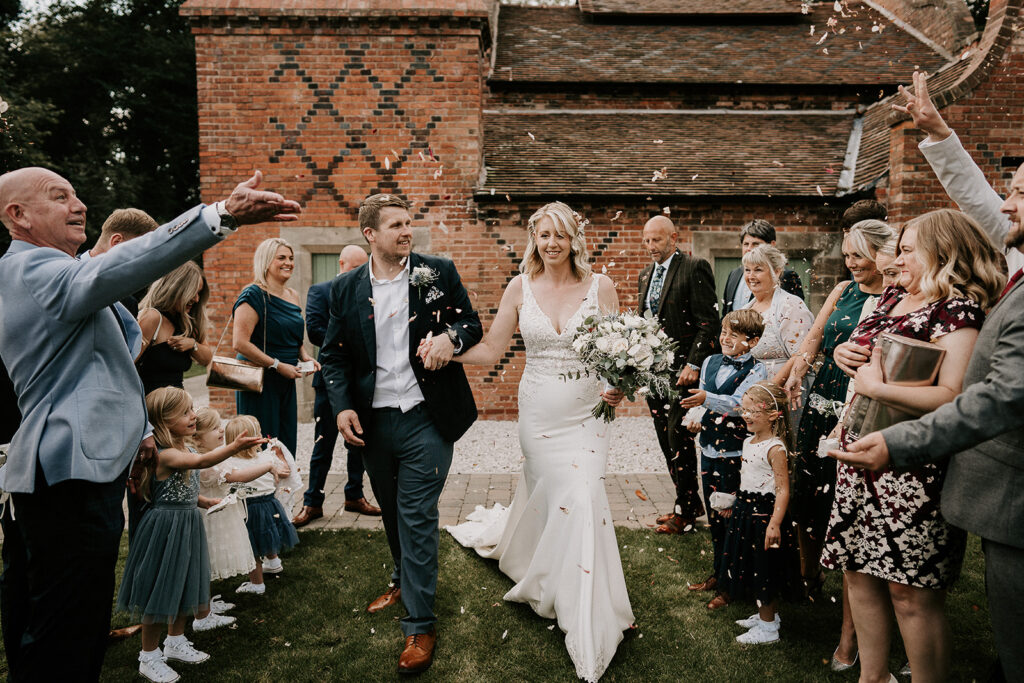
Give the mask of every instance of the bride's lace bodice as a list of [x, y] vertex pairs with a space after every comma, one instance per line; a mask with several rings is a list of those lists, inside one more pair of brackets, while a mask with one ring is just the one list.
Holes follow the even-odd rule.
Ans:
[[598, 275], [594, 273], [588, 292], [576, 312], [567, 320], [561, 334], [556, 333], [552, 322], [539, 306], [533, 294], [528, 276], [522, 275], [523, 300], [519, 315], [519, 327], [526, 347], [526, 366], [524, 372], [524, 380], [528, 375], [549, 377], [572, 370], [582, 369], [572, 345], [573, 338], [576, 330], [587, 316], [600, 313], [598, 298]]

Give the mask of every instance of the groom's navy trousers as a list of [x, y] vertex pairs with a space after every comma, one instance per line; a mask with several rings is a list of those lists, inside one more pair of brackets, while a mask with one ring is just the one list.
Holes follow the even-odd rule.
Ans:
[[438, 571], [438, 503], [452, 460], [454, 444], [441, 436], [422, 402], [421, 403], [404, 413], [398, 408], [373, 408], [371, 425], [365, 431], [364, 464], [382, 516], [395, 567], [392, 579], [401, 588], [403, 604], [409, 614], [400, 622], [405, 636], [429, 632], [437, 621], [433, 610]]

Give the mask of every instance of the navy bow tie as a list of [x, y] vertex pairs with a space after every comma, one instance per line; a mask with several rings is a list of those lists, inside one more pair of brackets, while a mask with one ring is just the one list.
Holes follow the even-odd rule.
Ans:
[[728, 356], [723, 355], [723, 364], [731, 366], [737, 369], [742, 369], [744, 362]]

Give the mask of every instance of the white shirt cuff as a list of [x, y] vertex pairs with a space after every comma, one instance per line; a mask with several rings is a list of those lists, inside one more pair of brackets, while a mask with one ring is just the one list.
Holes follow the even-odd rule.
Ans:
[[930, 136], [925, 137], [918, 145], [919, 149], [923, 150], [923, 149], [948, 142], [957, 138], [956, 132], [951, 130], [951, 134], [942, 140], [934, 141], [930, 139]]
[[218, 237], [225, 237], [235, 232], [235, 230], [222, 225], [217, 208], [217, 204], [223, 204], [223, 201], [207, 205], [201, 210], [201, 216], [204, 221]]

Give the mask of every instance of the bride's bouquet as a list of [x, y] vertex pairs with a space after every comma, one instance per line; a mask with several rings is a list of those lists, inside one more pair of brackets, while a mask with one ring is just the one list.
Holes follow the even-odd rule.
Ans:
[[[576, 330], [572, 345], [583, 367], [582, 371], [563, 373], [563, 379], [579, 379], [582, 375], [596, 374], [613, 387], [623, 392], [628, 399], [634, 400], [637, 394], [647, 392], [670, 399], [675, 396], [675, 378], [672, 366], [677, 343], [667, 336], [656, 319], [649, 312], [642, 316], [630, 311], [622, 313], [587, 317]], [[615, 417], [615, 408], [601, 400], [591, 412], [594, 416], [610, 423]]]

